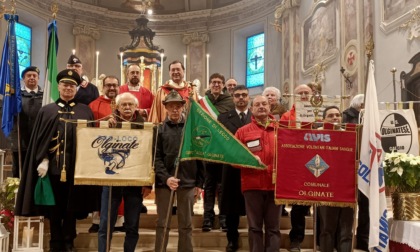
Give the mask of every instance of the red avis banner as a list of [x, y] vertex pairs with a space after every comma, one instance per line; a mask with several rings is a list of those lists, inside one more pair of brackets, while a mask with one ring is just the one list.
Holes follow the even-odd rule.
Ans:
[[356, 131], [296, 129], [279, 129], [278, 134], [278, 152], [276, 182], [275, 196], [277, 204], [294, 204], [309, 205], [315, 203], [320, 205], [337, 206], [354, 206], [356, 199]]

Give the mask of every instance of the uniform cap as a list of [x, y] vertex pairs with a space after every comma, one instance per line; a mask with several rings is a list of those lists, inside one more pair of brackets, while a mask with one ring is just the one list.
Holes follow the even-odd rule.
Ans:
[[24, 78], [24, 76], [27, 72], [32, 71], [37, 72], [39, 76], [40, 72], [40, 71], [38, 67], [34, 66], [30, 66], [26, 68], [22, 71], [21, 76], [21, 78]]
[[82, 81], [82, 80], [79, 75], [76, 71], [69, 69], [65, 69], [67, 70], [62, 70], [62, 71], [58, 73], [56, 80], [57, 80], [57, 83], [63, 82], [66, 83], [74, 84], [78, 86]]

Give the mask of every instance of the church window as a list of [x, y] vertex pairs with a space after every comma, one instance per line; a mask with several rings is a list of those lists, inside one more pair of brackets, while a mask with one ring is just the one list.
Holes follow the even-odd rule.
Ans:
[[246, 87], [250, 88], [264, 85], [264, 73], [265, 69], [264, 58], [264, 50], [265, 44], [264, 37], [264, 33], [260, 33], [249, 37], [247, 37], [247, 55], [246, 78]]
[[20, 76], [22, 72], [27, 66], [28, 68], [31, 64], [31, 58], [32, 36], [32, 28], [23, 24], [19, 23], [16, 23], [15, 29], [17, 46], [18, 58], [20, 74]]

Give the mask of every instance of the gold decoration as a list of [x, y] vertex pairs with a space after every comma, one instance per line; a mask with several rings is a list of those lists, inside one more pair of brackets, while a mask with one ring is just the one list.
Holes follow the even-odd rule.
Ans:
[[411, 40], [420, 36], [419, 31], [418, 33], [418, 28], [420, 21], [420, 6], [418, 6], [410, 12], [412, 15], [410, 19], [398, 27], [401, 29], [405, 30], [409, 30], [408, 35], [408, 40]]
[[371, 35], [369, 40], [366, 44], [365, 49], [366, 47], [366, 54], [368, 58], [368, 60], [370, 60], [373, 54], [374, 45], [373, 36]]
[[0, 0], [1, 3], [0, 8], [0, 19], [2, 19], [5, 13], [14, 15], [16, 11], [15, 12], [16, 7], [16, 3], [15, 0], [11, 0], [10, 3], [10, 9], [6, 8], [6, 4], [5, 6], [6, 0]]
[[58, 4], [54, 1], [51, 5], [50, 9], [52, 13], [52, 17], [55, 19], [56, 19], [59, 8], [58, 9]]
[[420, 221], [420, 193], [392, 193], [392, 202], [394, 218], [395, 220], [412, 221]]

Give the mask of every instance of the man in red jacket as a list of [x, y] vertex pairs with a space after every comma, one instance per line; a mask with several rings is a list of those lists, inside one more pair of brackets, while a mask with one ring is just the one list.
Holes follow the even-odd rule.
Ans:
[[[266, 96], [256, 96], [251, 105], [252, 119], [251, 123], [239, 128], [235, 135], [241, 142], [245, 144], [254, 155], [256, 155], [260, 162], [265, 164], [267, 168], [263, 170], [258, 170], [246, 168], [241, 169], [241, 187], [245, 200], [245, 204], [249, 228], [249, 250], [252, 252], [259, 252], [263, 251], [270, 252], [279, 251], [280, 247], [280, 240], [279, 221], [281, 210], [281, 206], [275, 204], [274, 199], [274, 192], [275, 186], [273, 178], [274, 165], [275, 135], [274, 117], [270, 113], [270, 105]], [[263, 227], [264, 227], [265, 238], [263, 234]]]
[[108, 76], [103, 79], [103, 91], [104, 95], [102, 95], [95, 100], [90, 103], [89, 105], [94, 115], [95, 120], [101, 119], [102, 120], [109, 120], [108, 116], [112, 114], [112, 113], [116, 108], [115, 102], [115, 98], [119, 93], [119, 81], [117, 77], [113, 76]]

